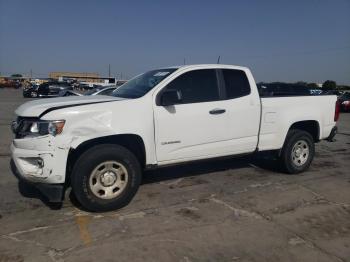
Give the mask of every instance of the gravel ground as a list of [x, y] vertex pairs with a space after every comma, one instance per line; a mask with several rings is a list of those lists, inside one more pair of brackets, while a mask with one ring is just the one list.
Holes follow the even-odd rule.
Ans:
[[316, 145], [316, 156], [310, 170], [300, 175], [286, 175], [275, 171], [272, 165], [265, 165], [250, 158], [244, 158], [209, 161], [156, 170], [145, 174], [143, 184], [132, 202], [125, 208], [114, 212], [104, 213], [88, 213], [83, 211], [68, 198], [61, 206], [47, 204], [36, 190], [28, 185], [19, 183], [12, 174], [9, 167], [10, 156], [9, 149], [12, 137], [9, 126], [15, 108], [27, 99], [21, 98], [21, 90], [0, 90], [0, 261], [183, 261], [350, 261], [350, 114], [342, 114], [339, 123], [339, 132], [334, 143], [322, 142]]

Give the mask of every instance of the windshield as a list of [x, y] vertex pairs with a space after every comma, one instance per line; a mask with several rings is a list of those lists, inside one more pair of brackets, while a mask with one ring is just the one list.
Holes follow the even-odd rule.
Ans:
[[172, 68], [170, 69], [161, 69], [149, 71], [145, 73], [135, 77], [119, 87], [112, 94], [113, 96], [127, 98], [138, 98], [143, 96], [164, 79], [172, 73], [178, 69]]

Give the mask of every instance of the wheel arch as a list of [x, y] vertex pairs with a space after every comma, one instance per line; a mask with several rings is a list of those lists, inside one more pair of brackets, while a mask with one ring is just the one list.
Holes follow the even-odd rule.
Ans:
[[314, 143], [316, 143], [320, 141], [320, 131], [321, 133], [319, 121], [315, 120], [300, 120], [302, 121], [297, 121], [291, 124], [290, 125], [286, 132], [282, 141], [282, 146], [277, 150], [277, 154], [279, 157], [288, 137], [288, 133], [292, 130], [301, 130], [307, 132], [312, 136]]
[[133, 134], [119, 134], [117, 135], [112, 135], [95, 138], [90, 139], [85, 141], [81, 143], [75, 148], [70, 148], [68, 155], [66, 173], [66, 183], [70, 184], [70, 178], [71, 172], [76, 162], [81, 154], [87, 150], [97, 145], [104, 144], [113, 144], [122, 146], [126, 148], [132, 152], [136, 156], [140, 163], [141, 167], [145, 167], [146, 163], [146, 153], [145, 144], [143, 140], [139, 135]]
[[287, 134], [290, 130], [296, 129], [304, 131], [309, 133], [312, 137], [314, 141], [314, 142], [318, 142], [320, 139], [320, 125], [318, 121], [316, 120], [305, 120], [301, 121], [295, 122], [289, 127]]

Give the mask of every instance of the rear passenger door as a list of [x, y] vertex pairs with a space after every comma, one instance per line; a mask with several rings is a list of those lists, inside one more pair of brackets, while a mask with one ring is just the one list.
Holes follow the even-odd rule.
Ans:
[[258, 134], [260, 119], [260, 108], [259, 97], [256, 89], [252, 90], [245, 71], [236, 69], [220, 69], [220, 75], [225, 88], [224, 95], [225, 99], [222, 106], [226, 109], [227, 125], [227, 143], [230, 147], [231, 153], [235, 154], [252, 152], [256, 149], [258, 138]]
[[224, 105], [228, 102], [222, 100], [222, 94], [219, 87], [218, 78], [219, 74], [218, 70], [212, 69], [201, 69], [186, 72], [176, 78], [158, 93], [158, 98], [164, 90], [169, 89], [180, 91], [183, 100], [178, 104], [170, 106], [154, 105], [155, 128], [156, 148], [158, 162], [175, 162], [220, 155], [227, 150], [225, 143], [227, 136], [228, 126], [226, 112]]

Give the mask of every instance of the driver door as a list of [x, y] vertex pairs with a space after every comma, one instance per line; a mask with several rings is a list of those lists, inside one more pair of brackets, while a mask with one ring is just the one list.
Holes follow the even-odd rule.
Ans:
[[154, 105], [156, 148], [157, 159], [159, 163], [182, 161], [208, 157], [222, 154], [225, 150], [225, 145], [224, 141], [227, 137], [228, 125], [224, 106], [225, 102], [221, 100], [221, 96], [218, 81], [218, 74], [216, 69], [201, 69], [187, 72], [179, 76], [167, 85], [158, 95], [159, 96], [164, 89], [171, 89], [179, 91], [182, 97], [182, 101], [177, 104], [169, 106]]

